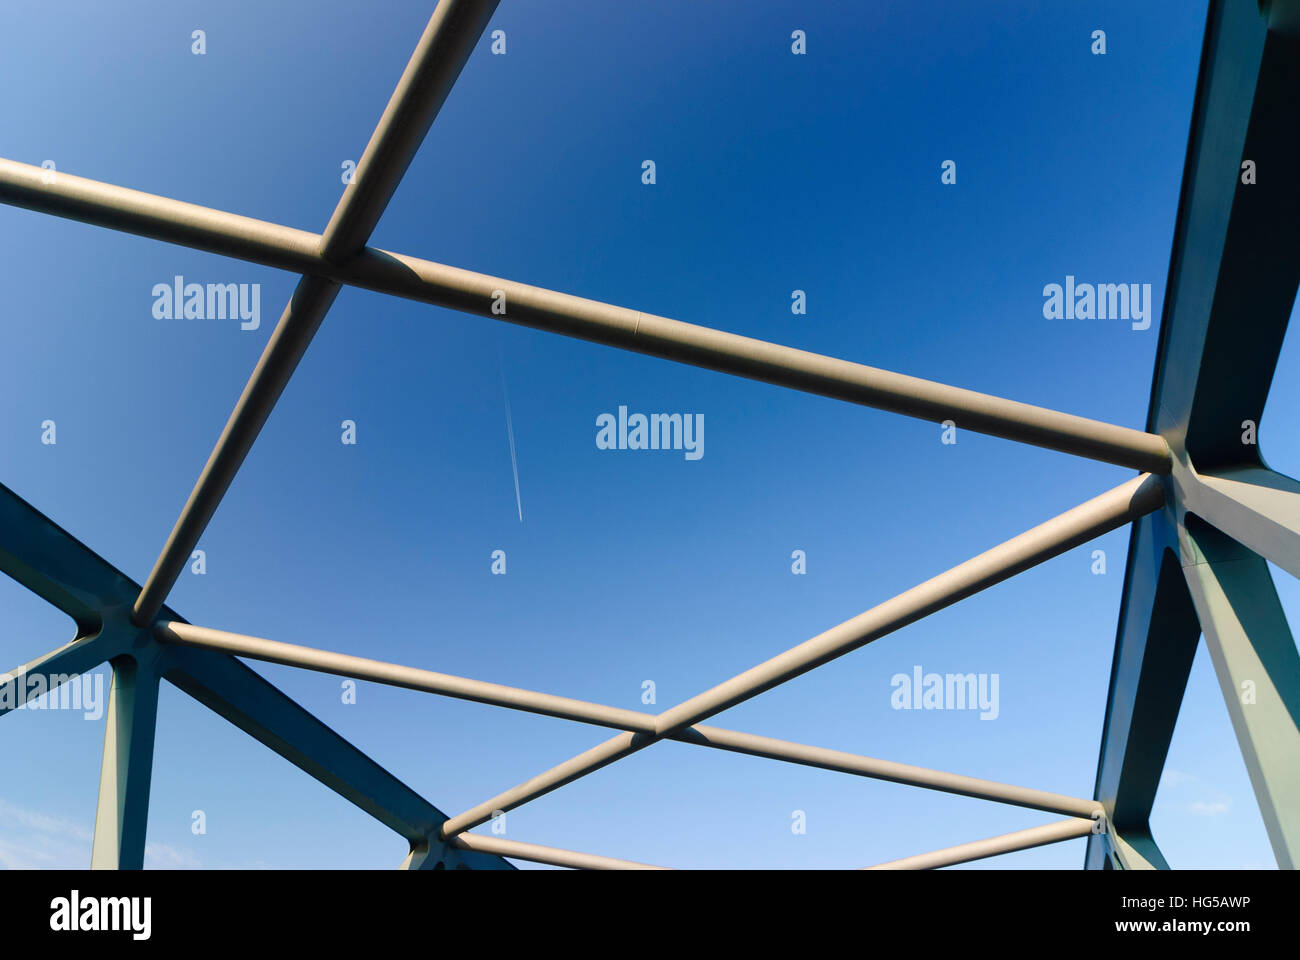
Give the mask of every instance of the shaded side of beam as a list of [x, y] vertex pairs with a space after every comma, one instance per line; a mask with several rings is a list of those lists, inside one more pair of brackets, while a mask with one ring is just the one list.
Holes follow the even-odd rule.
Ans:
[[[1149, 822], [1201, 631], [1179, 564], [1176, 535], [1165, 513], [1147, 516], [1135, 524], [1131, 535], [1104, 721], [1100, 742], [1094, 795], [1105, 807], [1112, 840], [1120, 834], [1143, 848], [1143, 860], [1167, 868], [1153, 840], [1141, 843], [1137, 838], [1151, 838]], [[1106, 861], [1105, 843], [1096, 835], [1088, 840], [1087, 867], [1098, 870]]]
[[[1104, 862], [1109, 856], [1112, 868], [1127, 870], [1166, 870], [1170, 868], [1149, 830], [1145, 828], [1121, 833], [1108, 821], [1106, 832], [1102, 834], [1094, 834], [1089, 837], [1088, 869], [1105, 868]], [[1100, 859], [1095, 865], [1092, 861], [1095, 855]], [[1093, 847], [1098, 848], [1096, 855]]]
[[[1165, 475], [1171, 469], [1168, 443], [1160, 436], [696, 325], [368, 247], [349, 258], [331, 262], [310, 247], [312, 234], [60, 173], [52, 185], [41, 182], [48, 170], [0, 159], [0, 201], [273, 266], [293, 270], [444, 307], [934, 422], [951, 419], [965, 429]], [[492, 312], [504, 294], [505, 314]]]

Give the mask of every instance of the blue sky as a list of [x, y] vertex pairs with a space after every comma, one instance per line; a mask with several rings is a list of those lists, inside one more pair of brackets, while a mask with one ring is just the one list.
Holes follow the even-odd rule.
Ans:
[[[371, 240], [383, 248], [1139, 428], [1144, 425], [1158, 331], [1115, 320], [1044, 320], [1042, 287], [1072, 275], [1083, 281], [1148, 283], [1162, 302], [1206, 6], [1192, 2], [763, 4], [503, 2], [489, 29], [506, 30], [506, 56], [480, 43]], [[1128, 470], [965, 432], [944, 446], [939, 426], [349, 288], [337, 301], [202, 541], [208, 573], [182, 575], [168, 603], [194, 623], [638, 709], [662, 710], [1129, 478]], [[141, 2], [126, 8], [50, 0], [7, 5], [0, 17], [0, 156], [314, 231], [322, 230], [429, 15], [431, 4]], [[297, 279], [279, 271], [1, 206], [0, 480], [138, 581], [147, 575]], [[1129, 532], [1121, 529], [719, 716], [721, 726], [1082, 796], [1091, 795]], [[658, 745], [509, 814], [507, 837], [674, 866], [856, 867], [1047, 822], [1052, 815], [672, 743]], [[406, 854], [402, 840], [218, 717], [164, 684], [149, 824], [150, 864], [163, 866], [390, 867]], [[347, 705], [333, 677], [259, 664], [257, 669], [449, 814], [456, 814], [607, 738], [596, 728], [365, 684]], [[22, 710], [0, 722], [0, 866], [86, 866], [104, 724], [67, 712]], [[1152, 823], [1173, 866], [1274, 865], [1211, 667], [1199, 652]], [[595, 418], [618, 410], [703, 414], [705, 456], [596, 449]], [[999, 675], [1000, 715], [892, 709], [890, 678], [922, 669]], [[260, 283], [261, 323], [154, 318], [152, 288], [180, 274], [193, 283]], [[6, 579], [0, 585], [0, 654], [15, 666], [71, 638], [71, 622]], [[1288, 343], [1259, 437], [1277, 468], [1300, 467], [1300, 445], [1277, 427], [1296, 406], [1300, 347]], [[1082, 840], [988, 860], [987, 866], [1079, 867]], [[518, 518], [502, 380], [510, 397], [523, 518]], [[792, 30], [807, 31], [807, 55], [791, 55]], [[42, 420], [56, 420], [58, 444], [40, 443]], [[1106, 30], [1107, 55], [1090, 53], [1092, 30]], [[940, 184], [942, 161], [957, 162], [957, 184]], [[507, 575], [490, 574], [495, 549], [507, 551]], [[807, 291], [807, 315], [790, 312], [794, 289]], [[357, 423], [357, 444], [340, 443], [342, 420]], [[791, 574], [793, 550], [807, 552], [807, 575]], [[1107, 574], [1092, 574], [1092, 550], [1106, 550]], [[206, 30], [206, 54], [191, 53], [192, 30]], [[641, 704], [643, 680], [655, 681], [656, 706]], [[191, 833], [192, 811], [205, 811], [207, 834]], [[1293, 582], [1278, 576], [1287, 606], [1297, 607]], [[791, 833], [793, 811], [806, 812], [807, 834]]]

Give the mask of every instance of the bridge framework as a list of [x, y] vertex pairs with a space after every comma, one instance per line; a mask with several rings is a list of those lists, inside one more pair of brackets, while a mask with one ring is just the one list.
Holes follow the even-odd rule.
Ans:
[[[1147, 823], [1199, 636], [1204, 633], [1279, 866], [1295, 867], [1300, 834], [1300, 660], [1265, 561], [1300, 577], [1300, 483], [1267, 467], [1251, 441], [1260, 421], [1300, 277], [1300, 186], [1288, 164], [1300, 142], [1293, 119], [1300, 99], [1300, 3], [1213, 0], [1210, 5], [1173, 249], [1147, 428], [1138, 431], [368, 247], [370, 235], [496, 8], [498, 0], [440, 0], [324, 233], [316, 234], [0, 159], [0, 202], [297, 272], [301, 278], [149, 577], [139, 586], [0, 485], [0, 570], [74, 618], [77, 639], [0, 677], [0, 715], [23, 704], [30, 694], [109, 662], [112, 674], [92, 857], [93, 868], [142, 868], [159, 683], [172, 683], [409, 840], [406, 869], [512, 868], [506, 857], [579, 868], [643, 868], [649, 865], [471, 833], [474, 826], [665, 739], [1048, 811], [1064, 820], [876, 866], [876, 870], [942, 867], [1077, 837], [1089, 837], [1085, 867], [1106, 869], [1167, 868]], [[1137, 476], [666, 711], [651, 714], [193, 625], [165, 606], [166, 599], [343, 283], [804, 391], [1130, 467]], [[1094, 797], [1077, 798], [714, 727], [704, 720], [1093, 538], [1127, 524], [1131, 539]], [[618, 731], [611, 739], [456, 816], [447, 817], [239, 660], [266, 661], [582, 722]], [[1243, 183], [1243, 162], [1251, 161], [1258, 182]]]

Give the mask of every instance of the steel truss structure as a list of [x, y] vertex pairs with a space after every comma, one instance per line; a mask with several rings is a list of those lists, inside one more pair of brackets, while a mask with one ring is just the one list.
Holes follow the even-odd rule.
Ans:
[[[166, 679], [410, 841], [405, 869], [512, 868], [506, 857], [571, 867], [626, 868], [646, 865], [468, 832], [493, 817], [666, 739], [1058, 813], [1059, 822], [880, 865], [887, 869], [940, 867], [1086, 835], [1088, 868], [1166, 868], [1147, 823], [1198, 639], [1203, 630], [1278, 860], [1294, 867], [1300, 844], [1300, 662], [1265, 561], [1300, 577], [1300, 483], [1271, 470], [1241, 437], [1242, 421], [1259, 423], [1300, 276], [1300, 180], [1291, 173], [1300, 138], [1295, 119], [1300, 89], [1296, 5], [1214, 0], [1210, 5], [1146, 431], [1133, 430], [367, 247], [373, 229], [498, 4], [496, 0], [440, 0], [324, 234], [316, 234], [0, 159], [0, 197], [5, 203], [300, 273], [302, 277], [146, 582], [138, 586], [8, 489], [0, 486], [0, 569], [76, 620], [76, 640], [9, 673], [0, 713], [24, 704], [33, 675], [55, 685], [108, 661], [112, 674], [92, 857], [95, 868], [142, 868], [159, 683]], [[343, 283], [808, 392], [1130, 467], [1138, 476], [657, 715], [191, 625], [165, 605], [166, 598]], [[1094, 798], [1082, 799], [708, 726], [718, 713], [1124, 524], [1133, 526]], [[237, 659], [277, 663], [606, 727], [616, 736], [454, 817], [445, 815]], [[1242, 185], [1237, 172], [1244, 158], [1256, 163], [1259, 184]], [[505, 315], [491, 311], [504, 295]]]

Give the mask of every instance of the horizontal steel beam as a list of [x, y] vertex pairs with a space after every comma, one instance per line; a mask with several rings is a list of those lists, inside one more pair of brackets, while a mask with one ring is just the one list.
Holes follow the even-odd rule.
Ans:
[[[153, 629], [158, 639], [255, 659], [455, 698], [634, 732], [654, 733], [656, 718], [650, 714], [316, 649], [176, 622], [158, 622]], [[699, 725], [674, 733], [670, 739], [693, 744], [1021, 806], [1076, 816], [1090, 816], [1102, 808], [1098, 802], [1053, 793], [714, 727]]]
[[1161, 508], [1165, 497], [1162, 481], [1150, 474], [1139, 476], [1012, 539], [673, 708], [657, 716], [655, 733], [623, 733], [447, 821], [442, 836], [448, 837], [487, 821], [496, 810], [509, 810], [545, 794], [729, 708], [1078, 545]]
[[[962, 428], [1160, 474], [1170, 471], [1169, 445], [1160, 436], [696, 325], [371, 248], [332, 263], [321, 251], [322, 238], [310, 233], [61, 173], [50, 183], [47, 169], [0, 159], [0, 201], [14, 205], [441, 306], [935, 422], [952, 420]], [[492, 312], [504, 295], [505, 314]]]
[[1082, 819], [1069, 819], [1046, 825], [1010, 833], [876, 865], [865, 870], [917, 870], [944, 867], [1085, 836], [1092, 833], [1094, 821]]
[[637, 870], [665, 870], [669, 868], [535, 844], [465, 833], [449, 839], [448, 845], [460, 850], [489, 854], [576, 869]]
[[[323, 235], [314, 241], [313, 256], [324, 261], [349, 260], [361, 251], [497, 5], [498, 0], [440, 0], [358, 164], [353, 181], [340, 199]], [[132, 621], [142, 626], [152, 621], [190, 556], [341, 288], [338, 282], [313, 275], [303, 275], [133, 607]]]

